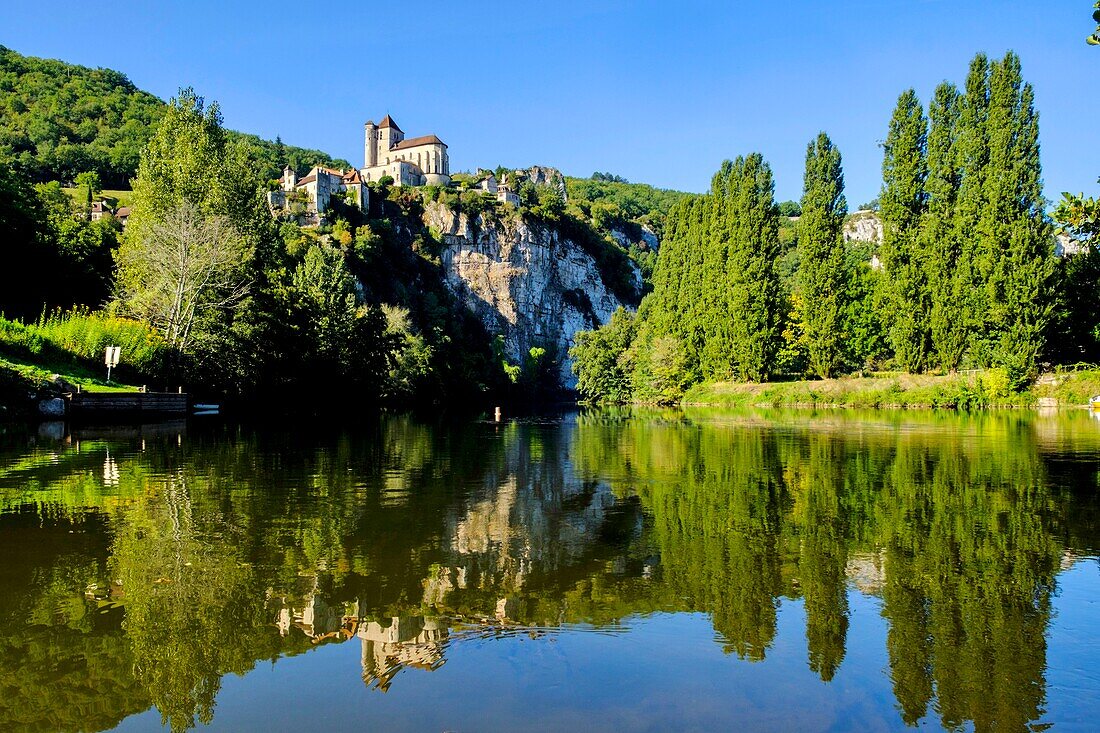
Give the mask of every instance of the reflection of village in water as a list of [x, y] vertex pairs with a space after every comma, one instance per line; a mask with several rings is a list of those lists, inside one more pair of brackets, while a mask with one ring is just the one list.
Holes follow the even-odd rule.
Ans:
[[[445, 663], [445, 652], [450, 643], [522, 633], [537, 639], [554, 627], [524, 624], [518, 617], [524, 604], [521, 595], [530, 572], [550, 573], [579, 559], [597, 539], [617, 501], [606, 482], [585, 482], [564, 470], [564, 455], [534, 465], [524, 459], [522, 446], [515, 444], [503, 475], [493, 473], [467, 498], [465, 509], [449, 515], [445, 521], [446, 553], [453, 565], [434, 564], [422, 582], [423, 594], [418, 607], [447, 610], [450, 595], [474, 590], [479, 595], [507, 592], [464, 616], [405, 615], [382, 618], [364, 618], [359, 611], [368, 607], [359, 601], [329, 603], [318, 590], [318, 577], [302, 578], [308, 587], [297, 604], [284, 597], [271, 597], [278, 609], [277, 626], [283, 636], [298, 631], [317, 643], [358, 639], [362, 646], [362, 673], [366, 686], [386, 691], [402, 669], [435, 670]], [[409, 501], [408, 477], [398, 471], [387, 472], [382, 500], [391, 507]], [[641, 515], [634, 516], [634, 533], [641, 532]], [[653, 566], [646, 565], [643, 572], [648, 576]]]
[[[211, 715], [222, 675], [333, 643], [360, 644], [361, 675], [367, 688], [389, 691], [402, 671], [436, 671], [467, 642], [518, 635], [540, 638], [570, 630], [626, 631], [634, 619], [657, 613], [706, 613], [722, 651], [747, 661], [762, 662], [776, 644], [780, 604], [795, 602], [804, 618], [806, 665], [827, 684], [845, 662], [851, 593], [869, 597], [886, 621], [888, 668], [900, 717], [909, 725], [936, 714], [949, 727], [989, 718], [1024, 724], [1041, 719], [1045, 697], [1046, 641], [1058, 573], [1096, 551], [1097, 499], [1075, 489], [1097, 485], [1096, 463], [1061, 455], [1100, 453], [1092, 419], [922, 416], [856, 421], [825, 415], [811, 429], [771, 417], [705, 420], [580, 417], [551, 427], [515, 424], [448, 431], [388, 417], [375, 435], [307, 448], [267, 437], [146, 430], [106, 439], [89, 432], [46, 438], [0, 462], [0, 521], [21, 528], [28, 519], [45, 540], [38, 552], [9, 560], [13, 579], [25, 564], [25, 584], [1, 588], [0, 622], [9, 641], [34, 633], [46, 650], [70, 649], [89, 665], [81, 643], [110, 643], [129, 698], [106, 710], [102, 727], [153, 704], [181, 730]], [[0, 703], [20, 710], [43, 698], [31, 688]], [[36, 672], [17, 650], [14, 679], [34, 680]], [[50, 697], [52, 706], [90, 693], [74, 675], [75, 692]], [[52, 707], [40, 713], [54, 727], [66, 716]]]
[[507, 599], [502, 599], [497, 617], [473, 622], [441, 617], [399, 616], [379, 621], [362, 619], [359, 615], [356, 601], [343, 608], [331, 608], [318, 596], [312, 596], [303, 607], [292, 608], [286, 605], [279, 609], [276, 625], [282, 635], [299, 632], [308, 637], [313, 644], [340, 642], [357, 639], [361, 645], [362, 678], [367, 687], [385, 692], [399, 673], [406, 669], [433, 671], [445, 664], [445, 651], [452, 642], [499, 637], [522, 632], [535, 639], [548, 633], [547, 629], [528, 627], [508, 619], [503, 610], [509, 605]]

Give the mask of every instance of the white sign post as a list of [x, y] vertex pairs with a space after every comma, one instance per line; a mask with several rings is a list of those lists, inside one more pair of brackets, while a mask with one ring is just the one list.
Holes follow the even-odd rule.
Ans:
[[107, 380], [109, 383], [110, 379], [111, 369], [118, 365], [120, 356], [120, 347], [116, 346], [107, 346], [105, 352], [105, 361], [107, 368]]

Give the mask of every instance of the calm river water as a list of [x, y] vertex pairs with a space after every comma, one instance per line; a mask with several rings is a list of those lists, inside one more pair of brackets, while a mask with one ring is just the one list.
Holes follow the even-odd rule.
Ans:
[[795, 731], [1100, 729], [1100, 422], [1087, 412], [986, 414], [688, 411], [682, 412], [584, 412], [544, 421], [430, 424], [408, 417], [371, 417], [353, 429], [184, 423], [110, 430], [46, 425], [36, 434], [8, 428], [0, 437], [0, 731], [184, 730], [194, 727], [238, 731]]

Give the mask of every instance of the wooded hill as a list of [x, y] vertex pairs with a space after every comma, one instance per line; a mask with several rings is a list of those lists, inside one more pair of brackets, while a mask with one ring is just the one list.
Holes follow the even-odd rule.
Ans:
[[[151, 136], [156, 122], [163, 116], [166, 105], [161, 99], [136, 87], [123, 73], [109, 69], [84, 67], [55, 60], [25, 56], [0, 45], [0, 165], [9, 166], [31, 181], [72, 181], [79, 172], [96, 171], [105, 188], [127, 188], [135, 174], [142, 149]], [[276, 178], [286, 161], [302, 173], [314, 164], [349, 167], [349, 162], [334, 158], [321, 151], [292, 146], [229, 130], [228, 137], [247, 143], [254, 151], [254, 157], [267, 166], [262, 178]]]

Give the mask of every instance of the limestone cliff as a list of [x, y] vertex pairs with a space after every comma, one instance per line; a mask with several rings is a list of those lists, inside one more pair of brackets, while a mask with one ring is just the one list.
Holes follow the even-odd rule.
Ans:
[[[567, 354], [576, 333], [603, 325], [624, 302], [605, 281], [598, 263], [589, 251], [554, 228], [519, 216], [466, 216], [434, 201], [425, 207], [424, 222], [443, 243], [441, 255], [445, 285], [462, 305], [474, 313], [490, 334], [503, 336], [505, 355], [515, 363], [521, 363], [531, 347], [550, 347], [562, 359], [561, 376], [564, 386], [571, 387], [576, 383]], [[631, 264], [635, 289], [641, 291], [641, 273]]]

